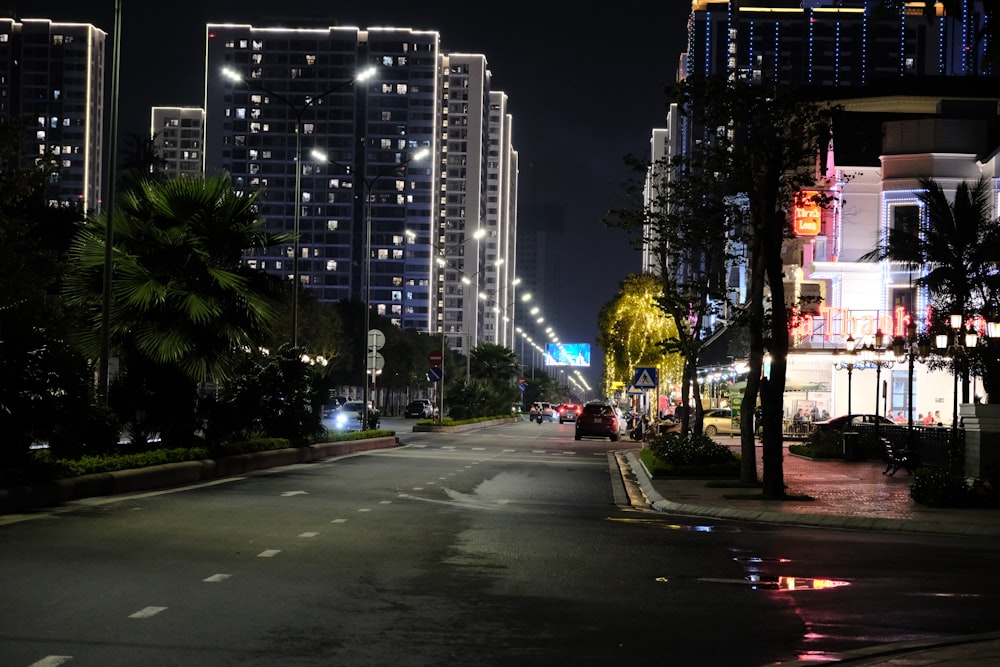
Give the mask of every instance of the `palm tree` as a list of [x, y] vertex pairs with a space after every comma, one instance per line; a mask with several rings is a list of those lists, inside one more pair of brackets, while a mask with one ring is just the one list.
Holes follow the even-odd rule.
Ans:
[[[991, 199], [994, 193], [990, 180], [982, 177], [976, 183], [962, 182], [957, 187], [951, 202], [939, 183], [929, 177], [920, 180], [922, 191], [917, 195], [924, 208], [923, 221], [918, 217], [900, 219], [899, 225], [891, 228], [877, 247], [861, 257], [862, 261], [895, 261], [925, 270], [915, 281], [915, 285], [926, 288], [930, 294], [932, 306], [941, 313], [977, 313], [989, 319], [996, 319], [1000, 286], [996, 249], [1000, 243], [1000, 220], [991, 217]], [[985, 350], [974, 362], [980, 365], [984, 386], [992, 402], [1000, 402], [1000, 372], [994, 355]], [[963, 381], [963, 401], [968, 401], [968, 375]]]
[[498, 384], [512, 383], [513, 379], [517, 377], [520, 372], [520, 366], [515, 352], [505, 346], [489, 343], [482, 343], [471, 351], [470, 365], [472, 377], [485, 379]]
[[[190, 396], [199, 383], [224, 381], [247, 348], [255, 348], [261, 343], [274, 315], [268, 296], [272, 280], [242, 264], [244, 250], [287, 242], [287, 236], [262, 233], [256, 194], [235, 193], [226, 174], [205, 179], [143, 180], [123, 195], [115, 211], [110, 335], [125, 368], [122, 378], [128, 387], [150, 393], [169, 403], [174, 391], [180, 392], [177, 416], [160, 415], [152, 426], [162, 429], [189, 421], [182, 418], [194, 406]], [[81, 228], [70, 249], [71, 270], [64, 284], [67, 302], [78, 309], [86, 323], [78, 339], [85, 352], [95, 359], [99, 350], [106, 215], [92, 216]], [[136, 412], [150, 417], [152, 405], [136, 405]]]

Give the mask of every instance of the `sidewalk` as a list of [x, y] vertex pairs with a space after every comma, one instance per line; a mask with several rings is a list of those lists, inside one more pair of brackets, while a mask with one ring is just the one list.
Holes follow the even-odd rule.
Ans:
[[[927, 533], [966, 536], [1000, 536], [1000, 509], [963, 509], [927, 508], [913, 502], [909, 495], [910, 476], [903, 469], [892, 476], [881, 474], [885, 467], [877, 461], [855, 462], [809, 460], [788, 454], [786, 442], [783, 469], [787, 495], [811, 497], [811, 500], [761, 500], [759, 490], [728, 486], [707, 486], [706, 480], [670, 479], [651, 479], [634, 450], [625, 452], [624, 456], [650, 506], [659, 511], [727, 519], [857, 530], [909, 533]], [[890, 667], [953, 667], [972, 665], [1000, 665], [1000, 631], [973, 636], [956, 637], [934, 642], [910, 642], [877, 646], [844, 654], [838, 662], [842, 664]], [[830, 664], [828, 658], [821, 661], [804, 660], [782, 663], [782, 667]], [[723, 436], [715, 439], [739, 451], [739, 439]], [[761, 446], [757, 445], [757, 475], [762, 473]]]
[[[881, 474], [886, 467], [878, 461], [848, 462], [836, 460], [811, 460], [788, 454], [787, 442], [782, 466], [787, 495], [805, 497], [810, 500], [764, 500], [757, 489], [732, 486], [708, 486], [705, 480], [675, 479], [650, 479], [635, 451], [627, 453], [630, 463], [651, 506], [657, 510], [733, 519], [892, 532], [931, 533], [974, 536], [1000, 536], [1000, 509], [972, 509], [930, 508], [915, 503], [909, 496], [910, 476], [902, 469], [893, 476]], [[738, 451], [739, 438], [721, 436], [716, 440]], [[757, 475], [762, 475], [761, 446], [757, 445]]]

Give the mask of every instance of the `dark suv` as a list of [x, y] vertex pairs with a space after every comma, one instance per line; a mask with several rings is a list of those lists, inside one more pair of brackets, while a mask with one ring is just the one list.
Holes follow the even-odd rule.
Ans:
[[601, 401], [591, 401], [584, 405], [576, 420], [575, 439], [579, 440], [583, 437], [606, 437], [615, 442], [619, 440], [619, 435], [623, 426], [620, 422], [621, 416], [610, 403]]

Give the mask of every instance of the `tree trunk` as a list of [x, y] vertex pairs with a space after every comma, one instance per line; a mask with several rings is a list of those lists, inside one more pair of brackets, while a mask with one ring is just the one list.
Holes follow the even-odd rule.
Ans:
[[764, 210], [770, 211], [768, 224], [764, 230], [763, 261], [771, 297], [770, 340], [771, 368], [768, 390], [771, 395], [766, 397], [768, 406], [772, 408], [766, 417], [763, 447], [763, 466], [762, 489], [766, 496], [778, 498], [785, 495], [783, 476], [783, 455], [782, 408], [789, 347], [788, 314], [785, 304], [784, 276], [781, 249], [784, 239], [785, 220], [783, 212], [772, 207]]

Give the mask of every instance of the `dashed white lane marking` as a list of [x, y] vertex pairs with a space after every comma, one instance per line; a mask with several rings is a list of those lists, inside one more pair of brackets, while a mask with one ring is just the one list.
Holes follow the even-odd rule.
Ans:
[[223, 574], [215, 574], [208, 577], [202, 581], [212, 583], [217, 583], [223, 581], [233, 575], [228, 574]]
[[532, 450], [531, 453], [536, 454], [544, 454], [548, 453], [548, 450]]
[[517, 451], [518, 450], [512, 449], [502, 449], [501, 451], [504, 453], [513, 453]]
[[317, 532], [305, 532], [301, 534], [298, 536], [301, 538], [311, 538], [315, 537], [320, 534]]
[[380, 504], [386, 505], [388, 504], [392, 504], [393, 501], [391, 500], [384, 500], [380, 501]]
[[338, 523], [344, 523], [348, 521], [348, 519], [343, 518], [339, 518], [331, 521], [331, 523], [337, 524]]
[[436, 481], [429, 481], [425, 482], [425, 485], [435, 485], [436, 483]]
[[417, 487], [412, 487], [412, 490], [418, 491], [423, 490], [423, 487], [421, 486], [415, 486]]
[[485, 448], [483, 447], [472, 447], [471, 450], [474, 451], [485, 451]]
[[258, 557], [265, 558], [269, 558], [275, 556], [282, 551], [278, 549], [269, 549], [265, 550], [258, 554]]
[[443, 446], [439, 449], [452, 451], [457, 449], [457, 447], [453, 446]]
[[280, 495], [283, 497], [290, 497], [300, 495], [308, 495], [307, 492], [299, 490], [300, 491], [292, 491], [282, 492]]
[[361, 512], [369, 512], [372, 510], [369, 508], [360, 508], [356, 511]]
[[129, 618], [134, 618], [138, 619], [149, 618], [158, 614], [166, 610], [168, 607], [152, 606], [148, 606], [130, 615]]
[[50, 655], [28, 666], [31, 667], [57, 667], [73, 659], [73, 656], [64, 656]]

